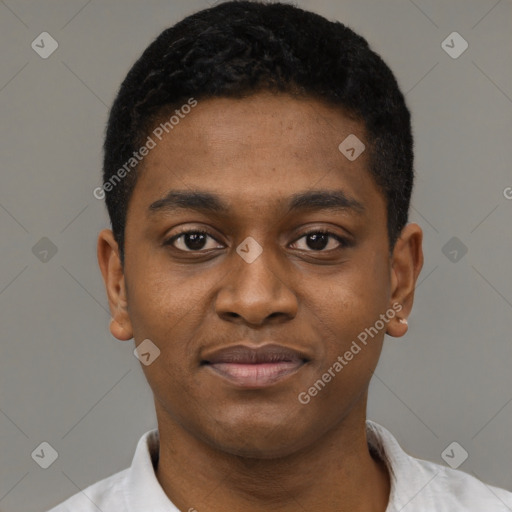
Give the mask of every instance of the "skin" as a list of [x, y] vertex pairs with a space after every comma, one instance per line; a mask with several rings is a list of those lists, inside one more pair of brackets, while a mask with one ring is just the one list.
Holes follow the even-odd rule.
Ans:
[[[110, 333], [120, 340], [151, 340], [162, 352], [154, 362], [142, 368], [153, 392], [160, 435], [160, 456], [156, 475], [164, 491], [180, 510], [217, 511], [233, 510], [282, 512], [304, 510], [385, 512], [389, 497], [390, 479], [383, 463], [372, 458], [367, 446], [365, 425], [368, 385], [380, 355], [384, 336], [403, 337], [408, 327], [398, 319], [407, 317], [412, 309], [415, 284], [423, 263], [422, 230], [415, 224], [407, 224], [390, 255], [385, 200], [368, 170], [368, 150], [351, 163], [337, 147], [351, 133], [366, 141], [364, 124], [313, 98], [297, 99], [281, 94], [259, 93], [243, 100], [219, 98], [202, 101], [146, 156], [128, 210], [125, 234], [125, 266], [121, 265], [118, 247], [110, 230], [100, 231], [97, 252], [112, 314]], [[205, 352], [242, 342], [260, 345], [269, 340], [306, 353], [311, 358], [299, 371], [270, 387], [250, 390], [234, 386], [199, 364]], [[357, 336], [397, 303], [403, 308], [308, 404], [299, 403], [298, 394], [308, 390], [348, 349]], [[149, 214], [148, 207], [173, 189], [205, 191], [219, 196], [229, 207], [227, 214], [184, 209]], [[364, 211], [309, 209], [288, 214], [287, 207], [292, 194], [317, 190], [340, 191], [363, 204]], [[207, 237], [202, 247], [184, 236], [167, 246], [163, 243], [182, 228], [208, 230], [213, 238]], [[252, 264], [243, 260], [235, 250], [250, 235], [264, 250]], [[320, 250], [305, 233], [325, 229], [350, 241], [346, 247], [331, 236]]]

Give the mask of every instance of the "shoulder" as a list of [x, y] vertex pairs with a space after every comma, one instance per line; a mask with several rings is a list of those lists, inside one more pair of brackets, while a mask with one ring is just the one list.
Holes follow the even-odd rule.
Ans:
[[125, 509], [125, 495], [124, 488], [129, 469], [125, 469], [93, 484], [72, 496], [68, 499], [47, 512], [98, 512], [99, 509], [103, 512], [118, 512]]
[[155, 495], [159, 495], [162, 502], [164, 500], [163, 493], [155, 477], [154, 470], [154, 465], [158, 457], [159, 449], [159, 436], [158, 429], [153, 429], [142, 435], [139, 440], [133, 457], [131, 466], [91, 485], [50, 510], [47, 512], [114, 512], [127, 511], [133, 502], [145, 503]]
[[436, 507], [444, 506], [446, 510], [454, 511], [495, 512], [510, 512], [512, 508], [512, 493], [508, 491], [487, 484], [473, 476], [463, 471], [449, 468], [433, 462], [412, 458], [417, 468], [417, 479], [419, 483], [427, 482], [421, 494], [426, 506]]
[[371, 421], [367, 421], [367, 435], [370, 446], [386, 464], [391, 478], [391, 490], [390, 501], [387, 512], [413, 509], [417, 512], [429, 512], [433, 510], [440, 512], [512, 512], [512, 493], [502, 489], [488, 485], [468, 473], [432, 462], [413, 457], [404, 451], [390, 432], [383, 427]]

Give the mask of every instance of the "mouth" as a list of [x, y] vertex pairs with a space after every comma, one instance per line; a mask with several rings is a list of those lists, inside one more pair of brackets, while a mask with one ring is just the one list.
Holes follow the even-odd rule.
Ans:
[[271, 344], [254, 348], [244, 345], [238, 345], [222, 349], [207, 355], [200, 364], [217, 375], [240, 387], [249, 388], [261, 388], [273, 385], [298, 372], [310, 360], [306, 355], [298, 351], [283, 346]]

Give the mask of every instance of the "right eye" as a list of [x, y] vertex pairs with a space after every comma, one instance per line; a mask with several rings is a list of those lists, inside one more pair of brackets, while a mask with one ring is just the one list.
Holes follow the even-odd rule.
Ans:
[[216, 239], [208, 231], [194, 229], [192, 230], [184, 230], [164, 241], [164, 245], [169, 245], [183, 252], [198, 252], [202, 250], [208, 251], [219, 247], [215, 246], [204, 249], [204, 247], [208, 240], [210, 238], [218, 243]]

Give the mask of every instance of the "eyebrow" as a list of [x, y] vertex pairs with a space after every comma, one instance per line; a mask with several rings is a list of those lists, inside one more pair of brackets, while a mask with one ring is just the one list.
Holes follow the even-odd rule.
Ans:
[[[228, 205], [217, 195], [208, 192], [197, 190], [193, 191], [171, 190], [162, 198], [152, 203], [149, 207], [149, 214], [152, 215], [160, 212], [171, 213], [180, 210], [193, 210], [205, 213], [227, 214], [230, 210]], [[366, 210], [364, 206], [360, 201], [348, 196], [343, 190], [313, 190], [292, 195], [289, 201], [287, 214], [306, 210], [351, 211], [360, 214]]]

